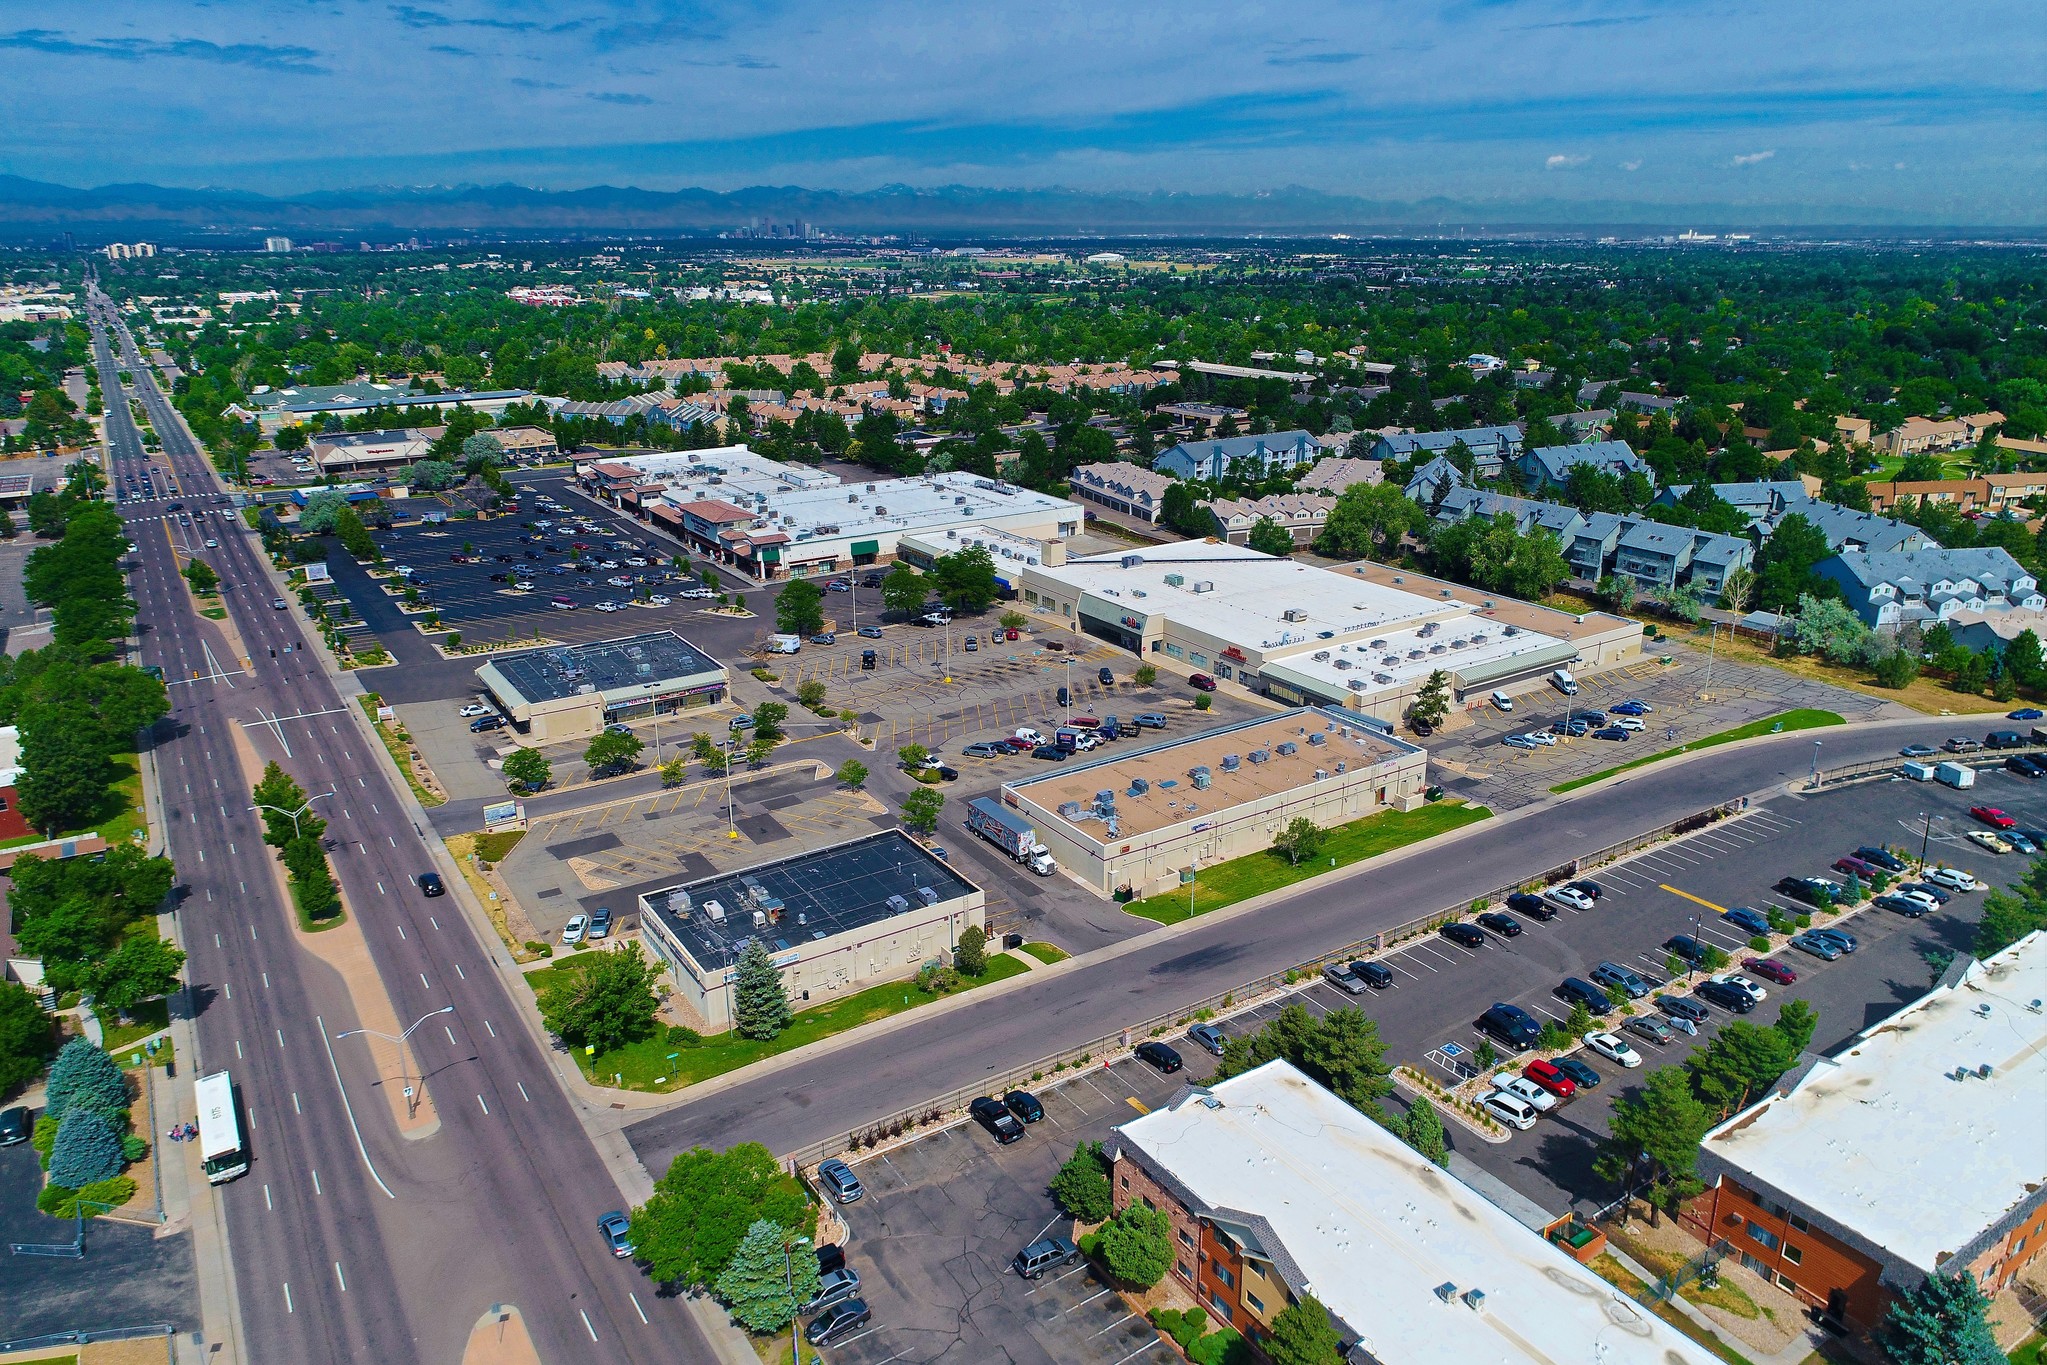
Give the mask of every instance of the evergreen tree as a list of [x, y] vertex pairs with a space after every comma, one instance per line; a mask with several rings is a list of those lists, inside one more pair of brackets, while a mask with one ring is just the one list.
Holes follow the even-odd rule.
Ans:
[[1418, 1152], [1439, 1166], [1447, 1166], [1448, 1152], [1444, 1130], [1440, 1116], [1426, 1097], [1417, 1096], [1406, 1113], [1402, 1126], [1402, 1135], [1405, 1141]]
[[1099, 1223], [1110, 1215], [1113, 1198], [1100, 1142], [1084, 1142], [1077, 1145], [1073, 1155], [1057, 1172], [1050, 1183], [1050, 1192], [1060, 1207], [1077, 1220], [1084, 1223]]
[[1303, 1294], [1296, 1302], [1285, 1309], [1273, 1320], [1271, 1335], [1261, 1344], [1265, 1353], [1275, 1365], [1338, 1365], [1341, 1360], [1339, 1337], [1324, 1305], [1311, 1294]]
[[1610, 1124], [1611, 1136], [1600, 1144], [1593, 1167], [1603, 1177], [1625, 1188], [1646, 1177], [1652, 1181], [1651, 1208], [1671, 1210], [1702, 1188], [1695, 1174], [1699, 1142], [1714, 1122], [1714, 1114], [1694, 1095], [1690, 1079], [1681, 1067], [1664, 1066], [1647, 1074], [1639, 1095], [1621, 1097], [1614, 1102]]
[[1410, 713], [1411, 720], [1431, 726], [1440, 725], [1447, 716], [1449, 707], [1449, 681], [1445, 670], [1437, 669], [1432, 671], [1418, 691]]
[[83, 1038], [75, 1038], [64, 1045], [51, 1069], [45, 1104], [46, 1112], [61, 1119], [74, 1107], [102, 1110], [125, 1110], [130, 1101], [126, 1082], [118, 1067], [103, 1049]]
[[1788, 1068], [1809, 1046], [1817, 1027], [1817, 1013], [1807, 1001], [1800, 999], [1791, 999], [1782, 1004], [1773, 1027], [1785, 1040]]
[[1958, 1275], [1933, 1274], [1914, 1290], [1893, 1300], [1879, 1332], [1883, 1345], [1895, 1365], [2000, 1365], [2007, 1357], [1998, 1349], [1987, 1314], [1989, 1303], [1972, 1273], [1965, 1270]]
[[768, 1219], [758, 1219], [749, 1228], [713, 1286], [736, 1320], [753, 1332], [764, 1334], [780, 1331], [794, 1320], [798, 1307], [817, 1293], [819, 1273], [816, 1257], [806, 1250], [788, 1251], [792, 1233]]
[[124, 1163], [122, 1143], [109, 1116], [99, 1109], [75, 1106], [62, 1117], [48, 1164], [51, 1183], [75, 1190], [119, 1175]]
[[787, 1027], [792, 1017], [792, 1011], [779, 970], [773, 963], [764, 945], [756, 938], [743, 952], [736, 969], [734, 1014], [736, 1029], [742, 1036], [759, 1041], [772, 1040]]

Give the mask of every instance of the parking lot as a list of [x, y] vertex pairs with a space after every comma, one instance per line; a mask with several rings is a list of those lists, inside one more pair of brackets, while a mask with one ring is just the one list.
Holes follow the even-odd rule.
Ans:
[[1046, 1114], [1019, 1142], [1000, 1147], [978, 1124], [961, 1123], [882, 1155], [852, 1162], [867, 1194], [841, 1211], [850, 1228], [847, 1263], [858, 1272], [874, 1320], [866, 1333], [826, 1353], [829, 1359], [880, 1365], [891, 1361], [1132, 1362], [1169, 1362], [1178, 1354], [1085, 1263], [1026, 1282], [1008, 1268], [1011, 1256], [1048, 1231], [1064, 1234], [1070, 1224], [1046, 1192], [1049, 1180], [1081, 1141], [1107, 1139], [1113, 1126], [1166, 1103], [1211, 1070], [1212, 1058], [1189, 1047], [1179, 1047], [1188, 1069], [1170, 1077], [1132, 1058], [1074, 1073], [1068, 1081], [1035, 1089]]

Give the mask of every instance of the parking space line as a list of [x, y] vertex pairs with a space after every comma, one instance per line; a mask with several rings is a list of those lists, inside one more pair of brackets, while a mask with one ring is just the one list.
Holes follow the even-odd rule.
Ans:
[[1064, 1310], [1063, 1315], [1069, 1315], [1102, 1297], [1113, 1292], [1113, 1288], [1105, 1287], [1096, 1293]]
[[1725, 914], [1726, 908], [1687, 892], [1681, 890], [1666, 883], [1661, 883], [1658, 888], [1721, 914]]
[[1133, 1310], [1090, 1335], [1093, 1337], [1098, 1337], [1135, 1318], [1137, 1315]]

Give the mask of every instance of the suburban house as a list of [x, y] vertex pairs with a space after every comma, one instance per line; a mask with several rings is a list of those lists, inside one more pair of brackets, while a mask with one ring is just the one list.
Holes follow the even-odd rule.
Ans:
[[1375, 460], [1408, 459], [1446, 454], [1454, 445], [1461, 443], [1473, 454], [1475, 473], [1480, 477], [1496, 477], [1506, 465], [1518, 459], [1522, 449], [1523, 430], [1517, 425], [1510, 424], [1437, 432], [1419, 432], [1384, 434], [1374, 443], [1371, 454]]
[[1654, 471], [1623, 441], [1597, 441], [1531, 449], [1523, 452], [1514, 462], [1527, 485], [1535, 489], [1564, 486], [1573, 468], [1587, 465], [1600, 472], [1618, 475], [1640, 473], [1654, 486]]
[[1313, 463], [1324, 454], [1314, 436], [1303, 429], [1250, 436], [1183, 442], [1159, 454], [1152, 462], [1152, 470], [1183, 479], [1219, 480], [1227, 476], [1232, 466], [1239, 461], [1256, 461], [1263, 474]]
[[1999, 614], [2015, 610], [2047, 611], [2047, 598], [2038, 593], [2036, 580], [2000, 547], [1963, 549], [1929, 548], [1887, 553], [1848, 550], [1816, 564], [1815, 572], [1841, 586], [1847, 603], [1873, 628], [1890, 630], [1912, 622], [1948, 621], [1960, 612]]
[[1614, 410], [1601, 408], [1577, 411], [1553, 417], [1550, 422], [1560, 432], [1574, 440], [1594, 439], [1603, 436], [1611, 428], [1615, 415]]
[[1069, 478], [1069, 492], [1075, 499], [1103, 507], [1120, 515], [1155, 525], [1161, 515], [1164, 492], [1174, 481], [1173, 477], [1125, 462], [1108, 462], [1075, 467]]
[[1261, 519], [1269, 518], [1288, 530], [1297, 546], [1307, 546], [1319, 536], [1337, 499], [1329, 494], [1291, 492], [1250, 500], [1216, 499], [1204, 505], [1215, 524], [1219, 536], [1232, 544], [1245, 545], [1251, 531]]

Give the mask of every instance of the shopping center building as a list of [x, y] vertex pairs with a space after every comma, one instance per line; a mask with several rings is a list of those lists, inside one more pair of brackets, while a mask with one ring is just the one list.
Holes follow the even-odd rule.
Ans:
[[673, 631], [656, 631], [573, 646], [551, 646], [497, 655], [476, 671], [481, 687], [528, 740], [563, 741], [596, 735], [608, 724], [707, 705], [723, 699], [727, 685], [726, 669]]

